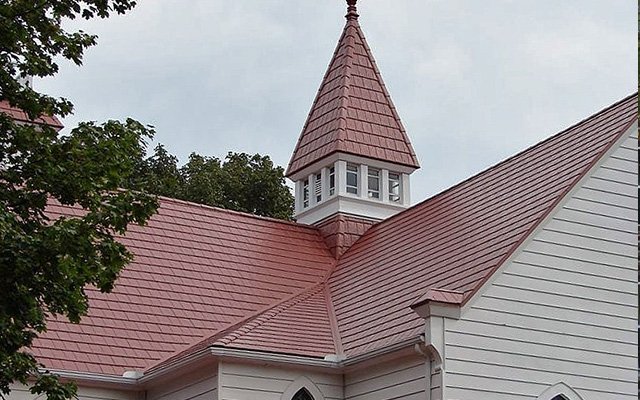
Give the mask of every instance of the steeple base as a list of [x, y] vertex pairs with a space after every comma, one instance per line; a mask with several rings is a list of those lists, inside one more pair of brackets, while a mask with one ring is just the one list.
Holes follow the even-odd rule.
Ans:
[[369, 228], [378, 221], [365, 219], [349, 215], [341, 214], [337, 214], [316, 224], [326, 243], [332, 253], [336, 259], [341, 257]]

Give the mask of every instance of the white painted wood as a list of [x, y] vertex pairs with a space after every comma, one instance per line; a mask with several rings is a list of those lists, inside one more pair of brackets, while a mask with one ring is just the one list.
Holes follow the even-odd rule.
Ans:
[[336, 175], [337, 195], [342, 196], [346, 195], [346, 169], [347, 165], [346, 161], [339, 160], [334, 163], [336, 170]]
[[312, 382], [322, 394], [325, 400], [343, 400], [343, 380], [341, 375], [282, 368], [271, 365], [253, 365], [222, 362], [219, 372], [219, 400], [252, 400], [256, 399], [267, 400], [281, 400], [282, 395], [289, 389], [293, 382], [303, 377]]
[[451, 399], [535, 399], [560, 381], [585, 399], [637, 399], [638, 365], [637, 346], [638, 342], [637, 173], [636, 127], [632, 127], [625, 138], [600, 162], [560, 206], [465, 309], [460, 320], [446, 319], [445, 324], [445, 350], [446, 398]]
[[358, 187], [358, 197], [363, 199], [368, 200], [368, 166], [365, 164], [359, 164], [358, 167], [359, 178]]
[[217, 400], [217, 388], [218, 384], [217, 371], [217, 367], [204, 367], [195, 371], [155, 384], [147, 390], [146, 396], [146, 400]]
[[[78, 400], [140, 400], [140, 393], [133, 391], [129, 392], [115, 389], [104, 389], [79, 386], [78, 389]], [[28, 387], [21, 385], [15, 385], [11, 387], [11, 393], [6, 398], [6, 400], [41, 400], [45, 398], [44, 396], [37, 397], [31, 394]]]
[[388, 203], [389, 201], [389, 170], [385, 169], [381, 169], [381, 199], [384, 203]]
[[429, 386], [430, 394], [430, 400], [442, 400], [442, 390], [440, 382], [441, 382], [441, 372], [440, 368], [435, 368], [435, 363], [431, 361], [430, 376], [430, 382]]
[[[393, 399], [422, 400], [426, 398], [428, 390], [428, 384], [426, 380], [427, 362], [424, 358], [415, 358], [398, 360], [380, 365], [373, 368], [367, 368], [363, 370], [349, 373], [345, 375], [345, 400], [389, 400]], [[432, 400], [439, 399], [432, 396]]]
[[[380, 220], [385, 219], [407, 208], [410, 204], [410, 173], [416, 169], [395, 165], [377, 160], [353, 156], [340, 153], [326, 158], [322, 164], [314, 163], [312, 168], [308, 167], [304, 169], [305, 174], [299, 171], [292, 178], [296, 184], [295, 191], [295, 218], [297, 222], [305, 224], [314, 224], [338, 213], [349, 214], [371, 219]], [[401, 174], [401, 190], [402, 201], [398, 203], [388, 201], [388, 175], [390, 170]], [[368, 197], [368, 168], [380, 169], [380, 198], [378, 199]], [[347, 163], [358, 165], [358, 194], [347, 193], [346, 189]], [[336, 196], [329, 197], [324, 189], [328, 184], [326, 177], [328, 168], [333, 165], [336, 169]], [[323, 174], [323, 196], [321, 202], [317, 202], [314, 193], [315, 174], [319, 171]], [[303, 179], [308, 179], [309, 183], [310, 198], [308, 207], [303, 207], [302, 194]]]

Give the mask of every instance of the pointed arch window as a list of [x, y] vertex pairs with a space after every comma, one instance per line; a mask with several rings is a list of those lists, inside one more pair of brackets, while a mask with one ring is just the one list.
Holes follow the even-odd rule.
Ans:
[[583, 398], [574, 390], [569, 386], [562, 382], [554, 384], [537, 397], [537, 400], [583, 400]]
[[292, 398], [292, 400], [314, 400], [313, 396], [304, 388], [303, 388], [296, 392]]

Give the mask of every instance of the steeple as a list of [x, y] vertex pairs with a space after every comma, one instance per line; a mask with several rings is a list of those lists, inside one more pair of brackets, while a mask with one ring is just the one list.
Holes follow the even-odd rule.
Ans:
[[[296, 215], [299, 222], [316, 223], [338, 212], [379, 220], [387, 217], [409, 205], [409, 176], [419, 165], [411, 144], [385, 86], [359, 24], [355, 0], [347, 0], [346, 24], [312, 106], [285, 174], [296, 183]], [[331, 203], [335, 196], [334, 203], [345, 203], [329, 207], [319, 207], [324, 203]]]

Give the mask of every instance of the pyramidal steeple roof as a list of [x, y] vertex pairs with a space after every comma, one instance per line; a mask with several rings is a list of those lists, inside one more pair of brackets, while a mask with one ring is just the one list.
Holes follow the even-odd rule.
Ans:
[[358, 16], [355, 5], [356, 0], [348, 0], [347, 22], [317, 94], [288, 166], [286, 175], [290, 176], [317, 161], [333, 153], [340, 152], [376, 159], [418, 168], [418, 162], [410, 142], [385, 86], [370, 49], [358, 22]]

